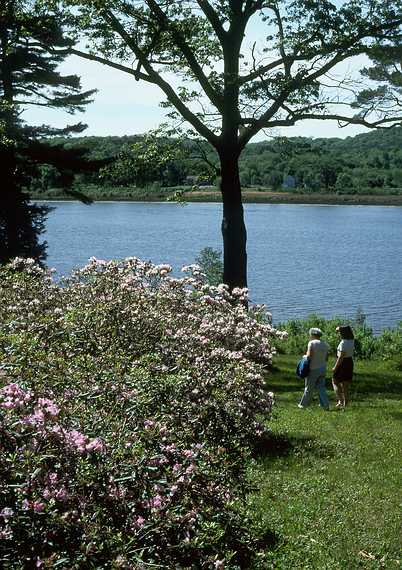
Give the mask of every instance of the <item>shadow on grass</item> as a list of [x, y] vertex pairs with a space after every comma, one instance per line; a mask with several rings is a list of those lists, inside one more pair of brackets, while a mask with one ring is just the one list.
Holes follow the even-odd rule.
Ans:
[[254, 442], [253, 449], [253, 455], [256, 457], [262, 457], [267, 456], [276, 458], [279, 457], [285, 457], [294, 451], [295, 445], [291, 438], [275, 434], [266, 434]]
[[300, 394], [302, 394], [304, 390], [304, 383], [296, 384], [292, 384], [278, 383], [273, 380], [269, 379], [269, 389], [273, 391], [274, 393], [291, 392], [300, 392]]
[[366, 372], [357, 372], [354, 376], [351, 388], [351, 392], [357, 399], [361, 398], [364, 399], [364, 396], [374, 394], [381, 394], [385, 395], [389, 398], [398, 397], [402, 395], [402, 373], [397, 370], [384, 370], [379, 374], [375, 374], [369, 370]]
[[271, 549], [278, 543], [279, 539], [279, 535], [274, 532], [275, 531], [270, 530], [266, 530], [262, 535], [258, 537], [257, 542], [257, 547], [260, 549]]
[[389, 416], [393, 418], [395, 420], [402, 422], [402, 412], [389, 412]]
[[339, 448], [335, 445], [327, 444], [323, 444], [315, 437], [300, 435], [296, 436], [287, 436], [271, 433], [263, 436], [254, 442], [252, 450], [254, 458], [270, 458], [275, 459], [288, 456], [295, 453], [306, 453], [318, 458], [328, 458], [333, 457], [339, 453]]
[[[242, 544], [235, 535], [232, 540], [228, 545], [235, 553], [233, 560], [237, 564], [240, 569], [245, 570], [254, 567], [253, 562], [255, 562], [255, 551], [262, 550], [271, 549], [276, 546], [279, 541], [279, 537], [275, 532], [270, 529], [265, 529], [258, 532], [258, 536], [253, 539], [252, 549], [250, 549], [251, 544]], [[192, 560], [188, 560], [189, 563]]]

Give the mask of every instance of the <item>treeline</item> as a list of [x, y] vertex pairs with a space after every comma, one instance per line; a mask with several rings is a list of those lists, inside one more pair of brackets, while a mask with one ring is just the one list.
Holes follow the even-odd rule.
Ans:
[[246, 148], [241, 163], [241, 171], [242, 181], [245, 186], [262, 186], [280, 190], [285, 184], [289, 190], [312, 192], [363, 193], [391, 193], [402, 192], [402, 128], [371, 132], [344, 139], [334, 138], [284, 138], [273, 141], [253, 144]]
[[[402, 126], [391, 129], [371, 132], [344, 139], [334, 138], [278, 137], [268, 141], [249, 144], [243, 153], [240, 162], [240, 174], [243, 187], [310, 193], [319, 192], [344, 194], [402, 194]], [[203, 142], [134, 135], [129, 136], [54, 138], [50, 144], [70, 150], [84, 152], [87, 162], [102, 162], [107, 165], [97, 171], [82, 168], [70, 172], [77, 186], [95, 185], [99, 187], [160, 187], [217, 185], [219, 177], [218, 160], [214, 151], [208, 144]], [[53, 165], [43, 165], [31, 191], [36, 195], [63, 187], [65, 179]]]

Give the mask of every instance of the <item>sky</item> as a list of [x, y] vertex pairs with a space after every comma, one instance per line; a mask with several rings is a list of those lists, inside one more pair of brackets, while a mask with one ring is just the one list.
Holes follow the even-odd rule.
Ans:
[[[82, 134], [88, 136], [132, 135], [146, 132], [159, 126], [165, 119], [165, 111], [158, 104], [165, 99], [159, 88], [148, 83], [135, 81], [134, 77], [98, 63], [71, 56], [62, 64], [60, 71], [66, 74], [75, 74], [80, 75], [83, 89], [98, 89], [92, 104], [88, 105], [85, 111], [72, 116], [60, 110], [37, 107], [27, 108], [24, 113], [25, 120], [31, 124], [48, 124], [55, 127], [63, 127], [67, 124], [73, 124], [80, 121], [89, 126]], [[265, 139], [269, 136], [339, 137], [343, 138], [368, 131], [363, 127], [352, 125], [340, 129], [336, 122], [315, 120], [300, 122], [295, 126], [275, 130], [269, 133], [260, 133], [254, 138], [253, 142]], [[248, 39], [249, 45], [265, 36], [262, 32], [262, 22], [253, 23]]]

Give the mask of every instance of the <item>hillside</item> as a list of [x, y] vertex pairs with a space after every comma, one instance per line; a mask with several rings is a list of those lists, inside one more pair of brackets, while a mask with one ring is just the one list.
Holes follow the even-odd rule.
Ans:
[[[261, 187], [273, 190], [309, 193], [366, 194], [402, 194], [402, 126], [387, 130], [373, 131], [344, 139], [336, 138], [280, 137], [257, 143], [250, 143], [243, 152], [240, 161], [240, 174], [243, 187]], [[166, 139], [161, 144], [164, 148], [169, 146], [169, 159], [159, 162], [159, 156], [163, 151], [156, 153], [157, 159], [149, 158], [143, 150], [146, 146], [142, 135], [128, 136], [57, 138], [48, 141], [52, 145], [61, 145], [68, 149], [87, 148], [87, 160], [110, 160], [110, 165], [100, 176], [96, 173], [74, 172], [76, 185], [89, 184], [111, 187], [146, 187], [155, 185], [165, 187], [200, 184], [217, 184], [216, 174], [211, 166], [219, 164], [214, 150], [206, 143], [196, 144], [190, 141], [180, 146], [172, 139]], [[35, 193], [62, 186], [54, 168], [45, 166], [35, 188]]]

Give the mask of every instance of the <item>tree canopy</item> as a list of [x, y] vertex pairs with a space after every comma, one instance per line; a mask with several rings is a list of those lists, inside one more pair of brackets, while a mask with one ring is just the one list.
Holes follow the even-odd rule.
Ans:
[[62, 75], [57, 69], [68, 54], [53, 49], [65, 50], [73, 45], [73, 40], [66, 35], [63, 27], [65, 23], [62, 13], [51, 13], [37, 1], [21, 0], [0, 0], [0, 49], [1, 53], [0, 82], [2, 137], [0, 148], [3, 168], [3, 188], [1, 198], [0, 223], [0, 261], [4, 262], [18, 255], [44, 261], [46, 244], [39, 244], [39, 237], [43, 230], [47, 208], [29, 203], [28, 196], [23, 191], [36, 175], [38, 164], [51, 162], [62, 168], [66, 160], [66, 152], [53, 149], [51, 153], [43, 141], [43, 137], [81, 132], [87, 126], [80, 123], [58, 129], [45, 125], [27, 125], [23, 120], [23, 110], [26, 105], [43, 106], [63, 109], [72, 114], [83, 109], [91, 100], [94, 90], [82, 92], [79, 76], [73, 75]]
[[[176, 1], [127, 1], [110, 3], [102, 0], [66, 0], [68, 5], [80, 10], [80, 23], [86, 38], [91, 40], [92, 51], [70, 50], [74, 54], [114, 67], [132, 75], [137, 80], [155, 84], [166, 94], [169, 106], [173, 106], [192, 127], [216, 146], [222, 137], [222, 117], [227, 115], [225, 107], [230, 89], [236, 97], [231, 106], [237, 106], [236, 126], [241, 129], [239, 144], [242, 148], [260, 129], [291, 125], [309, 118], [330, 119], [378, 127], [401, 121], [400, 113], [372, 108], [373, 116], [365, 108], [356, 113], [356, 93], [350, 93], [350, 78], [334, 79], [330, 74], [337, 71], [340, 63], [363, 54], [380, 57], [384, 50], [390, 56], [398, 51], [398, 43], [401, 36], [402, 6], [400, 1], [350, 0], [339, 7], [328, 1], [293, 0], [265, 1], [258, 0]], [[170, 80], [174, 74], [174, 86]]]

